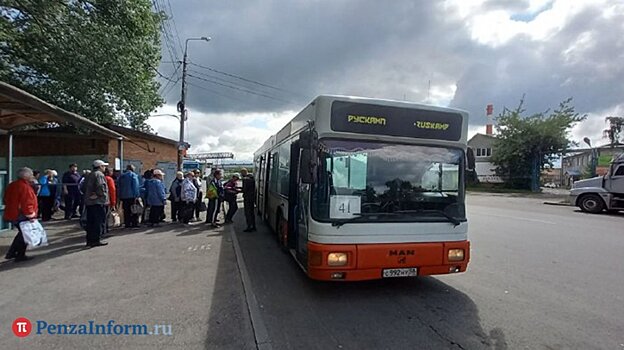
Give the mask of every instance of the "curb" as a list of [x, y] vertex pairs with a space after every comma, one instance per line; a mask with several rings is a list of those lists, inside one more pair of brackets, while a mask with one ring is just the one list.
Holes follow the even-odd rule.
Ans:
[[272, 345], [255, 296], [246, 266], [239, 243], [234, 227], [232, 227], [231, 232], [232, 240], [234, 247], [237, 263], [243, 286], [243, 291], [245, 295], [248, 311], [250, 316], [256, 344], [256, 348], [260, 350], [272, 350]]

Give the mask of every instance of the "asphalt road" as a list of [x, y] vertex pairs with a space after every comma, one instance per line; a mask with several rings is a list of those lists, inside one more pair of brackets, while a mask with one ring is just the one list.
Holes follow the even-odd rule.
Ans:
[[278, 250], [272, 235], [263, 225], [257, 233], [242, 233], [241, 216], [236, 224], [238, 238], [262, 317], [274, 349], [611, 349], [624, 349], [624, 215], [593, 215], [577, 212], [575, 208], [545, 205], [538, 199], [474, 195], [468, 199], [472, 259], [467, 272], [459, 275], [384, 280], [354, 283], [324, 283], [308, 280], [290, 256]]
[[[230, 235], [227, 228], [209, 229], [201, 222], [186, 226], [178, 224], [166, 224], [158, 228], [144, 228], [136, 231], [120, 229], [108, 241], [108, 246], [85, 250], [84, 232], [78, 228], [76, 222], [56, 221], [45, 224], [50, 236], [50, 245], [30, 252], [34, 260], [17, 264], [10, 261], [0, 260], [0, 349], [255, 349], [254, 335]], [[153, 326], [171, 326], [169, 335], [152, 335], [80, 335], [36, 334], [36, 325], [39, 320], [52, 324], [106, 324], [111, 320], [118, 325], [146, 324], [151, 333]], [[34, 325], [31, 334], [24, 338], [15, 337], [10, 329], [13, 322], [19, 316], [27, 317]], [[11, 231], [0, 239], [0, 251], [4, 253], [15, 232]]]

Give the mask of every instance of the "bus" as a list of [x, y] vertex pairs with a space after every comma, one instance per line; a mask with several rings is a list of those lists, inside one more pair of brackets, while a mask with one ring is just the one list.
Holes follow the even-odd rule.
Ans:
[[280, 247], [290, 253], [309, 277], [316, 280], [351, 281], [457, 273], [466, 271], [470, 256], [465, 201], [465, 172], [474, 168], [474, 156], [467, 146], [468, 114], [460, 110], [399, 101], [340, 96], [323, 95], [316, 98], [254, 153], [254, 168], [257, 192], [255, 200], [258, 214], [270, 226]]

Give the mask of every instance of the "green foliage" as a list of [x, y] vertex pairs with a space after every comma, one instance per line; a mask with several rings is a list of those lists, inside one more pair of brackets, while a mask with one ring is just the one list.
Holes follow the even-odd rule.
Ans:
[[505, 179], [508, 186], [514, 188], [530, 188], [532, 172], [536, 171], [539, 175], [538, 169], [533, 169], [536, 164], [540, 171], [547, 164], [552, 166], [552, 161], [558, 158], [569, 146], [573, 144], [569, 138], [569, 131], [575, 124], [584, 120], [587, 116], [582, 116], [575, 112], [570, 98], [560, 103], [559, 107], [551, 112], [547, 111], [527, 116], [521, 115], [526, 111], [522, 108], [524, 100], [520, 101], [519, 106], [513, 110], [505, 109], [497, 118], [497, 138], [494, 146], [495, 150], [492, 156], [492, 161], [497, 167], [497, 174]]
[[142, 129], [149, 114], [163, 102], [158, 93], [159, 85], [155, 78], [155, 71], [160, 59], [160, 42], [159, 29], [164, 16], [152, 12], [150, 0], [110, 0], [106, 1], [64, 0], [4, 0], [0, 6], [0, 79], [23, 89], [45, 100], [97, 122], [129, 126], [133, 128]]
[[620, 134], [624, 129], [624, 117], [618, 117], [610, 116], [605, 118], [609, 124], [609, 128], [604, 131], [604, 136], [610, 140], [611, 147], [619, 143]]

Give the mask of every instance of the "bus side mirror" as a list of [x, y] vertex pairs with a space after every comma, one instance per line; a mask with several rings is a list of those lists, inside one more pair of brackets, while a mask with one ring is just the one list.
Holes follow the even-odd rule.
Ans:
[[308, 148], [303, 148], [301, 152], [299, 167], [299, 172], [302, 183], [307, 184], [312, 184], [316, 183], [317, 165], [317, 159], [318, 159], [316, 150]]
[[476, 166], [475, 165], [475, 159], [474, 152], [472, 148], [468, 147], [466, 152], [467, 170], [472, 171], [474, 171]]

